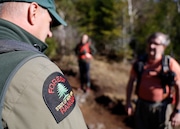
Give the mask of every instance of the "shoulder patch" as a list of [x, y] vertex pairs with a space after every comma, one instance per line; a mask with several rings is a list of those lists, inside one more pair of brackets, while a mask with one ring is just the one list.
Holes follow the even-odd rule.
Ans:
[[66, 78], [61, 73], [57, 72], [56, 72], [52, 74], [45, 80], [43, 87], [43, 91], [42, 92], [44, 101], [54, 117], [57, 123], [58, 123], [63, 120], [66, 116], [68, 116], [73, 109], [75, 105], [75, 99], [74, 95], [72, 91], [72, 89]]

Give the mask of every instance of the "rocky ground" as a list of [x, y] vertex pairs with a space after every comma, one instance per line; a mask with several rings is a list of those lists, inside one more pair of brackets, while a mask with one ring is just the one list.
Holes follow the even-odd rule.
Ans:
[[126, 85], [128, 78], [130, 67], [131, 65], [127, 63], [120, 63], [108, 61], [102, 58], [97, 58], [92, 60], [91, 63], [91, 76], [92, 88], [90, 92], [84, 93], [78, 89], [80, 85], [79, 82], [79, 78], [77, 60], [75, 56], [71, 55], [69, 56], [65, 56], [62, 58], [54, 58], [53, 60], [61, 69], [64, 73], [72, 87], [75, 94], [77, 100], [89, 129], [132, 129], [132, 118], [126, 116], [125, 109], [124, 111], [125, 91]]

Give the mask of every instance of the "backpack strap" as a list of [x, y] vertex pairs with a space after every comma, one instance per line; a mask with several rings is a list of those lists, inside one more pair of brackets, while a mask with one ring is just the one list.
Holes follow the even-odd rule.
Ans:
[[144, 55], [138, 58], [138, 59], [134, 64], [133, 68], [135, 71], [137, 75], [137, 79], [136, 84], [135, 94], [139, 95], [138, 94], [139, 88], [142, 76], [142, 74], [144, 70], [144, 66], [147, 59], [147, 55]]
[[167, 72], [168, 74], [169, 68], [169, 64], [170, 56], [168, 55], [163, 55], [162, 62], [162, 67], [160, 75], [162, 85], [163, 89], [163, 93], [166, 93], [166, 81], [164, 79], [166, 75]]
[[165, 56], [164, 57], [162, 61], [162, 69], [160, 75], [162, 83], [162, 85], [164, 89], [164, 93], [166, 93], [166, 89], [165, 88], [167, 84], [170, 88], [173, 86], [174, 86], [175, 82], [175, 80], [174, 79], [176, 75], [173, 71], [170, 70], [170, 65], [169, 67], [170, 61], [171, 56], [167, 55]]
[[172, 58], [168, 55], [164, 55], [162, 61], [162, 72], [166, 73], [167, 72], [170, 70], [169, 66], [170, 58]]

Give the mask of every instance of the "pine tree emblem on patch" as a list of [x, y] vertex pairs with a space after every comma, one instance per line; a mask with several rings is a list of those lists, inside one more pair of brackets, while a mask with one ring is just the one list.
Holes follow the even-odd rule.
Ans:
[[75, 99], [74, 95], [72, 91], [72, 89], [66, 78], [60, 73], [59, 72], [55, 72], [48, 77], [44, 83], [43, 88], [43, 98], [47, 106], [51, 112], [55, 119], [57, 123], [58, 123], [64, 119], [73, 109], [75, 105]]

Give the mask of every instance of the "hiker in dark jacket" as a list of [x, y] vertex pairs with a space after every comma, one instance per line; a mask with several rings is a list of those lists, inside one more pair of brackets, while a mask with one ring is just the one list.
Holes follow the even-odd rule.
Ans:
[[92, 44], [90, 40], [88, 35], [87, 34], [83, 34], [80, 41], [77, 45], [75, 49], [75, 52], [78, 58], [79, 71], [80, 75], [80, 79], [81, 87], [80, 85], [81, 90], [83, 90], [85, 92], [90, 90], [91, 89], [90, 72], [90, 63], [93, 57], [93, 54], [95, 54], [96, 50]]
[[[162, 72], [163, 68], [162, 63], [164, 59], [164, 52], [167, 46], [169, 45], [170, 41], [167, 35], [160, 32], [158, 32], [153, 34], [148, 38], [147, 43], [147, 56], [144, 57], [144, 59], [138, 60], [135, 62], [131, 70], [130, 77], [127, 85], [126, 100], [126, 110], [128, 115], [132, 115], [134, 113], [135, 123], [135, 129], [171, 129], [172, 127], [176, 127], [180, 125], [180, 67], [178, 63], [174, 58], [170, 57], [168, 59], [168, 66], [169, 70]], [[134, 83], [137, 79], [136, 94], [138, 98], [134, 112], [131, 103], [132, 93], [134, 87]], [[173, 110], [172, 107], [172, 87], [176, 88], [176, 98], [175, 96], [176, 101]]]

